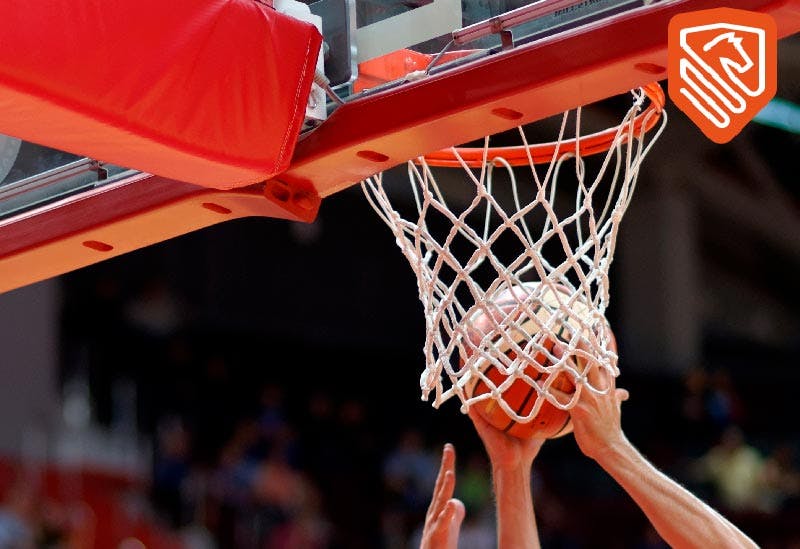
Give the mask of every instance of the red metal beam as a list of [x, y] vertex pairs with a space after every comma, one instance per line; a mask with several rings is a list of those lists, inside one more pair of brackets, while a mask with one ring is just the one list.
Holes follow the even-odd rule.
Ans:
[[[422, 154], [470, 141], [625, 92], [649, 82], [666, 79], [668, 22], [674, 15], [689, 11], [719, 7], [719, 0], [679, 0], [654, 4], [520, 47], [394, 88], [357, 98], [338, 108], [326, 122], [298, 143], [291, 167], [278, 177], [281, 181], [312, 185], [323, 198], [370, 176]], [[771, 14], [776, 19], [780, 38], [800, 31], [800, 0], [738, 0], [725, 6]], [[497, 113], [505, 113], [509, 110], [521, 113], [522, 117], [512, 120]]]

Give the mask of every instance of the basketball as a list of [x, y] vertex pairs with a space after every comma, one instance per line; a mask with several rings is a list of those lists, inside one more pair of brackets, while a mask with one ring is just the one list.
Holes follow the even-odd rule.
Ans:
[[[569, 412], [558, 408], [547, 401], [543, 402], [539, 411], [530, 421], [524, 423], [516, 421], [507, 414], [495, 399], [487, 399], [472, 404], [481, 416], [496, 428], [518, 438], [557, 438], [573, 432]], [[542, 304], [534, 307], [537, 320], [527, 318], [524, 311], [519, 311], [520, 318], [515, 320], [520, 329], [513, 329], [513, 341], [524, 347], [526, 338], [535, 336], [539, 326], [544, 325], [559, 307], [556, 296], [551, 288], [545, 288], [541, 297]], [[520, 416], [526, 416], [530, 414], [539, 397], [537, 390], [521, 378], [514, 381], [503, 393], [502, 399]], [[513, 312], [523, 298], [534, 291], [539, 282], [524, 283], [525, 289], [514, 287], [517, 298], [507, 289], [494, 300], [498, 308], [495, 317]], [[476, 345], [495, 329], [490, 317], [485, 312], [481, 311], [472, 316], [468, 332], [471, 342]], [[507, 376], [488, 360], [478, 362], [479, 369], [495, 387], [499, 386]], [[574, 331], [582, 328], [575, 316], [567, 316], [564, 322], [551, 329], [565, 343]], [[488, 392], [492, 389], [476, 374], [464, 386], [466, 397], [471, 398]], [[573, 393], [575, 386], [568, 373], [558, 373], [551, 387], [566, 393]], [[524, 368], [526, 374], [541, 384], [549, 376], [530, 364]], [[514, 350], [509, 348], [508, 342], [495, 335], [492, 339], [512, 361], [516, 356]], [[577, 317], [590, 309], [584, 302], [576, 301], [570, 309]], [[543, 351], [534, 356], [537, 363], [546, 366], [551, 364]], [[565, 286], [553, 285], [562, 294], [560, 303], [565, 303], [570, 294]], [[541, 346], [552, 352], [554, 341], [546, 336]], [[616, 351], [616, 344], [609, 326], [608, 332], [611, 336], [611, 349]], [[582, 366], [581, 361], [575, 360], [578, 367]]]

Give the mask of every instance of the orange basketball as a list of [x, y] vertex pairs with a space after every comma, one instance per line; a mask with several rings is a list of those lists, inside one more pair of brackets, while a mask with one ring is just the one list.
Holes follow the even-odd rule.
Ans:
[[[517, 422], [507, 414], [495, 399], [487, 399], [473, 404], [482, 417], [495, 427], [518, 438], [556, 438], [572, 432], [569, 412], [558, 408], [547, 401], [543, 402], [539, 412], [527, 423]], [[520, 416], [528, 416], [539, 398], [538, 392], [523, 379], [517, 379], [503, 393], [502, 399]], [[534, 310], [538, 320], [520, 318], [515, 320], [532, 337], [537, 327], [547, 322], [552, 311], [558, 308], [556, 297], [550, 289], [546, 289], [540, 300], [552, 309], [540, 305]], [[477, 345], [484, 336], [494, 330], [490, 317], [481, 312], [471, 318], [470, 340]], [[490, 388], [478, 375], [464, 386], [468, 398], [489, 392]], [[482, 373], [497, 387], [507, 377], [487, 359], [482, 366]], [[499, 310], [506, 314], [513, 311], [518, 303], [515, 297], [507, 290], [495, 300]], [[568, 373], [558, 373], [551, 386], [566, 393], [572, 393], [576, 387]], [[563, 325], [553, 327], [553, 333], [566, 340], [573, 329], [581, 329], [577, 320], [567, 317]], [[530, 364], [524, 369], [527, 375], [541, 383], [549, 376]], [[548, 366], [546, 353], [540, 352], [534, 357], [538, 364]], [[573, 305], [572, 311], [579, 314], [589, 309], [581, 302]], [[554, 342], [548, 336], [541, 346], [552, 352]], [[561, 298], [562, 304], [569, 295], [565, 287], [556, 284], [556, 289], [564, 294]], [[520, 333], [520, 337], [514, 337], [514, 341], [524, 347], [526, 335]], [[505, 354], [512, 360], [517, 356], [513, 349], [506, 349]], [[531, 292], [515, 289], [520, 298]], [[616, 346], [611, 329], [611, 349], [616, 351]], [[539, 283], [524, 283], [529, 289]], [[577, 360], [578, 367], [583, 365]], [[496, 341], [501, 338], [494, 336]]]

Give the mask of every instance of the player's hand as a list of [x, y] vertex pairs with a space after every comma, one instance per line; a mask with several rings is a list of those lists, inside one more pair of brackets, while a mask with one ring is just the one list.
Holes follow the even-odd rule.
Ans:
[[[570, 410], [575, 440], [583, 453], [596, 460], [615, 445], [626, 441], [621, 426], [621, 403], [629, 398], [628, 390], [616, 388], [614, 376], [598, 364], [588, 364], [587, 379], [590, 385], [604, 393], [600, 394], [583, 387], [576, 404]], [[560, 402], [567, 403], [573, 396], [551, 388], [551, 392]], [[557, 358], [563, 356], [564, 348], [558, 343], [552, 351]]]
[[507, 470], [517, 468], [530, 469], [534, 460], [546, 439], [539, 438], [521, 439], [507, 434], [488, 423], [473, 406], [468, 413], [485, 447], [493, 467]]
[[441, 465], [435, 484], [432, 500], [427, 512], [421, 540], [420, 549], [457, 549], [459, 533], [465, 514], [464, 504], [459, 500], [453, 497], [455, 486], [455, 448], [449, 443], [444, 446]]

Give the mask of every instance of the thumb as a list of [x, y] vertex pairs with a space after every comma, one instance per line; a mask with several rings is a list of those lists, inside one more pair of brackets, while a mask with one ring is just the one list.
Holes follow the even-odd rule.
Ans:
[[465, 507], [462, 501], [452, 497], [446, 504], [443, 514], [444, 523], [446, 524], [447, 539], [445, 545], [441, 546], [450, 549], [457, 549], [460, 530], [463, 521], [465, 517]]
[[629, 393], [627, 390], [618, 388], [617, 390], [616, 388], [616, 397], [619, 403], [629, 400]]
[[453, 525], [456, 529], [460, 528], [461, 524], [463, 521], [466, 513], [464, 504], [458, 499], [452, 498], [447, 502], [445, 511], [450, 519], [453, 521]]
[[566, 406], [570, 405], [575, 397], [575, 393], [567, 393], [553, 386], [551, 386], [548, 391], [555, 398], [557, 402], [563, 406]]

